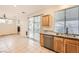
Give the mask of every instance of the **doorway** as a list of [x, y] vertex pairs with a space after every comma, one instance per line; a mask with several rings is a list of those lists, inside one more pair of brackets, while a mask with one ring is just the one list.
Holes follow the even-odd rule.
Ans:
[[40, 16], [33, 16], [35, 17], [31, 17], [29, 18], [28, 31], [28, 37], [39, 42], [40, 40], [40, 18], [41, 20]]

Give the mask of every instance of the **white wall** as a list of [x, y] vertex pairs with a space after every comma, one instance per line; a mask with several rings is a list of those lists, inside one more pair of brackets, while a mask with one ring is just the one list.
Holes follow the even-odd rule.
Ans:
[[51, 27], [43, 27], [42, 30], [51, 30], [51, 32], [54, 28], [54, 15], [56, 11], [67, 8], [74, 6], [72, 5], [62, 5], [54, 7], [53, 7], [45, 10], [41, 12], [43, 12], [43, 14], [47, 15], [45, 14], [51, 15], [50, 26]]
[[17, 29], [16, 22], [17, 21], [13, 20], [13, 23], [9, 24], [5, 23], [0, 23], [0, 35], [5, 35], [12, 34], [16, 34], [17, 33]]
[[20, 23], [20, 29], [21, 27], [20, 35], [26, 37], [26, 32], [28, 29], [28, 20], [26, 15], [25, 14], [21, 14], [19, 17]]
[[42, 14], [45, 15], [51, 15], [50, 26], [48, 27], [43, 27], [40, 29], [45, 30], [51, 30], [51, 32], [54, 28], [54, 13], [59, 10], [71, 7], [73, 7], [73, 5], [56, 5], [58, 6], [53, 6], [49, 8], [44, 10], [40, 10], [37, 12], [31, 15], [28, 16], [30, 16]]
[[52, 16], [51, 19], [50, 23], [50, 27], [43, 27], [40, 29], [45, 30], [51, 30], [51, 32], [54, 28], [54, 13], [59, 10], [63, 9], [74, 6], [72, 5], [59, 5], [61, 6], [57, 6], [53, 7], [53, 6], [50, 8], [44, 10], [40, 10], [27, 16], [24, 14], [20, 15], [20, 20], [21, 32], [20, 31], [21, 36], [25, 36], [26, 38], [26, 31], [28, 31], [28, 18], [26, 17], [29, 17], [42, 14], [44, 15], [48, 15], [47, 14]]

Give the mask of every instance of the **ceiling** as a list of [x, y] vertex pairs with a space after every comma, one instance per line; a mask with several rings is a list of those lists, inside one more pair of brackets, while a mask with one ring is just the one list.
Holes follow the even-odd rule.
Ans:
[[6, 17], [12, 19], [10, 18], [14, 19], [16, 17], [17, 13], [18, 15], [23, 14], [28, 15], [40, 10], [46, 9], [52, 7], [56, 7], [56, 5], [0, 5], [0, 17], [3, 16], [4, 12], [6, 15]]

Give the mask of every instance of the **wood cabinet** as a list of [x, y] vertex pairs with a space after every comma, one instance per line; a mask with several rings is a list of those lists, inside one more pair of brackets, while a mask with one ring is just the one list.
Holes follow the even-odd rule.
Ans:
[[79, 46], [77, 46], [77, 53], [79, 53]]
[[63, 38], [59, 37], [54, 37], [54, 50], [57, 52], [64, 52], [64, 43]]
[[77, 45], [71, 44], [65, 44], [65, 53], [77, 53]]
[[54, 50], [57, 52], [70, 53], [79, 53], [79, 40], [70, 38], [71, 39], [60, 37], [54, 37]]
[[49, 26], [50, 22], [50, 15], [44, 15], [46, 16], [42, 16], [42, 26]]
[[65, 53], [77, 53], [77, 48], [78, 44], [77, 46], [78, 42], [77, 40], [69, 39], [65, 39], [64, 43], [65, 45], [64, 44], [65, 49]]
[[78, 54], [79, 52], [79, 41], [78, 39], [77, 51]]
[[40, 35], [40, 45], [43, 46], [44, 46], [44, 37], [42, 33]]
[[66, 39], [65, 37], [64, 43], [67, 44], [72, 44], [77, 45], [78, 43], [78, 41], [76, 40], [70, 39]]
[[57, 52], [64, 53], [79, 53], [79, 40], [77, 39], [69, 38], [57, 36], [49, 35], [41, 33], [40, 36], [40, 45], [43, 47], [45, 47], [49, 49], [53, 50]]

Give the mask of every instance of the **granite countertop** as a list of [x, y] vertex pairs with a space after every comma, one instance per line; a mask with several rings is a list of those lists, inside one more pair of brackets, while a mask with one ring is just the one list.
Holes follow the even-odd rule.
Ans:
[[75, 37], [72, 35], [60, 34], [57, 35], [57, 34], [51, 31], [43, 31], [40, 33], [44, 34], [56, 36], [61, 37], [67, 38], [78, 39], [79, 41], [79, 36], [75, 36]]

